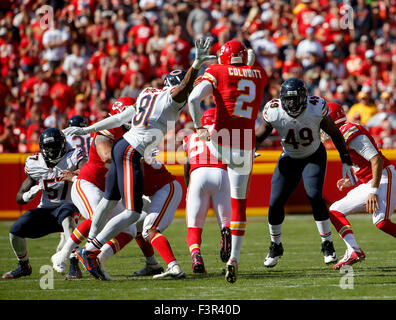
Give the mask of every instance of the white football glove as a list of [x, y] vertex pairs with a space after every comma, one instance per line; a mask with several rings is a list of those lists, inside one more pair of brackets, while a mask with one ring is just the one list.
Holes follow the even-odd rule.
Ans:
[[29, 202], [33, 200], [36, 195], [42, 188], [40, 185], [35, 185], [28, 191], [24, 193], [23, 192], [22, 198], [25, 202]]
[[354, 173], [352, 166], [349, 165], [345, 163], [342, 164], [343, 179], [348, 178], [352, 186], [357, 184], [357, 178]]
[[248, 66], [252, 66], [255, 62], [255, 54], [253, 49], [249, 48], [247, 51], [248, 55], [247, 64]]
[[73, 127], [68, 127], [62, 130], [65, 135], [84, 135], [88, 133], [85, 129], [85, 127], [75, 127], [71, 126]]
[[216, 59], [217, 59], [217, 56], [213, 55], [209, 55], [209, 51], [211, 44], [211, 40], [209, 37], [205, 39], [202, 38], [198, 40], [195, 40], [195, 59], [192, 66], [195, 69], [199, 69], [204, 62], [209, 60]]

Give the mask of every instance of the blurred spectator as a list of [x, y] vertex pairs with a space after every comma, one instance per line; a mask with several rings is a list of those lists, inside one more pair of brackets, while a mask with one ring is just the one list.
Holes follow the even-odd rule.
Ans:
[[305, 33], [306, 33], [306, 39], [302, 40], [298, 45], [296, 54], [297, 58], [301, 60], [303, 66], [306, 68], [312, 65], [312, 56], [316, 56], [320, 58], [324, 57], [324, 51], [322, 46], [320, 42], [316, 40], [313, 28], [308, 28]]
[[74, 43], [71, 48], [71, 54], [67, 55], [64, 60], [63, 65], [63, 70], [67, 76], [67, 83], [69, 86], [73, 86], [77, 80], [82, 78], [84, 74], [87, 64], [87, 58], [81, 54], [81, 48], [78, 43]]
[[198, 39], [202, 34], [203, 36], [205, 23], [210, 20], [210, 16], [208, 12], [202, 8], [201, 7], [199, 2], [198, 1], [194, 1], [194, 9], [189, 13], [188, 18], [186, 22], [186, 27], [189, 34], [192, 39]]
[[43, 45], [45, 49], [43, 54], [43, 58], [50, 64], [50, 69], [54, 70], [60, 66], [63, 59], [66, 53], [66, 49], [70, 38], [70, 34], [68, 30], [60, 25], [59, 19], [54, 18], [50, 24], [52, 24], [48, 30], [44, 32], [42, 40]]
[[366, 91], [360, 91], [357, 96], [358, 102], [351, 107], [347, 114], [347, 118], [351, 121], [355, 121], [359, 122], [364, 125], [372, 116], [378, 112], [376, 105], [372, 102], [370, 95], [370, 93]]
[[[393, 111], [394, 102], [391, 91], [384, 91], [381, 95], [377, 105], [378, 113], [374, 115], [367, 121], [366, 126], [368, 128], [371, 130], [375, 130], [374, 128], [380, 125], [383, 120], [388, 120], [391, 125], [393, 129], [396, 129], [396, 115]], [[371, 131], [375, 135], [379, 135], [375, 131]]]
[[56, 82], [52, 86], [50, 90], [50, 95], [53, 101], [53, 106], [58, 108], [59, 112], [63, 113], [68, 111], [72, 104], [74, 96], [74, 92], [71, 86], [67, 85], [67, 77], [66, 73], [61, 73], [56, 76]]

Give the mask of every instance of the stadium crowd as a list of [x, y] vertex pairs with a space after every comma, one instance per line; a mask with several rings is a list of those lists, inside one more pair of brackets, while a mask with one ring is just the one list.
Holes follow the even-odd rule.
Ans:
[[[0, 6], [0, 151], [5, 152], [39, 152], [38, 139], [43, 129], [56, 126], [63, 129], [72, 115], [82, 115], [92, 123], [107, 117], [111, 103], [120, 96], [136, 97], [141, 89], [148, 86], [162, 87], [162, 77], [175, 69], [187, 69], [193, 59], [193, 40], [206, 35], [213, 39], [213, 54], [217, 53], [223, 44], [234, 37], [255, 50], [257, 60], [266, 70], [269, 80], [263, 104], [278, 95], [280, 83], [292, 76], [303, 78], [311, 95], [316, 95], [341, 104], [350, 118], [369, 128], [380, 148], [396, 148], [396, 0], [279, 0], [204, 0], [200, 1], [152, 0], [3, 0]], [[183, 129], [192, 129], [191, 119], [186, 107], [174, 131], [168, 134], [165, 141], [182, 141]], [[262, 147], [279, 147], [277, 139], [269, 139]], [[174, 144], [164, 142], [163, 149], [176, 148]], [[205, 102], [205, 109], [214, 104], [211, 98]]]

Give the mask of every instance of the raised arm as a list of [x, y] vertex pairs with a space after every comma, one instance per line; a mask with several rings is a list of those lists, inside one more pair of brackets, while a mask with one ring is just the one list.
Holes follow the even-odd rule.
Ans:
[[186, 101], [191, 91], [192, 91], [194, 82], [197, 76], [199, 70], [202, 64], [203, 63], [208, 60], [216, 59], [217, 57], [208, 53], [211, 45], [211, 41], [209, 37], [205, 40], [201, 39], [195, 41], [195, 59], [192, 65], [188, 70], [185, 76], [182, 81], [175, 89], [172, 93], [172, 97], [176, 102], [181, 103]]
[[202, 116], [201, 102], [213, 93], [213, 88], [211, 84], [207, 81], [202, 81], [194, 88], [189, 96], [188, 101], [189, 111], [193, 121], [195, 128], [202, 128], [201, 118]]
[[69, 127], [63, 130], [64, 133], [68, 135], [83, 135], [108, 129], [119, 127], [131, 121], [132, 118], [136, 111], [135, 110], [134, 106], [128, 107], [122, 112], [113, 116], [104, 119], [90, 126], [86, 127]]

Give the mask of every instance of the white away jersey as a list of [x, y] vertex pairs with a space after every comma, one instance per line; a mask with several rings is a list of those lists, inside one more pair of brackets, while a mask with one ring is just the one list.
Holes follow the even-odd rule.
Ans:
[[283, 152], [293, 158], [306, 158], [315, 152], [321, 144], [320, 133], [320, 123], [329, 113], [329, 109], [325, 100], [322, 98], [314, 96], [308, 96], [306, 109], [296, 118], [290, 117], [282, 107], [280, 99], [273, 99], [266, 104], [263, 111], [263, 117], [265, 121], [272, 125], [272, 127], [276, 129], [280, 137], [283, 150]]
[[185, 103], [186, 102], [180, 103], [174, 101], [171, 95], [174, 88], [168, 87], [163, 88], [163, 89], [149, 88], [144, 89], [139, 95], [136, 102], [136, 113], [133, 117], [130, 130], [123, 136], [126, 141], [143, 156], [145, 151], [150, 155], [152, 151], [162, 142], [164, 137], [167, 132], [174, 128], [176, 122]]
[[65, 181], [61, 181], [62, 174], [61, 171], [65, 170], [69, 170], [73, 171], [77, 169], [79, 161], [85, 158], [85, 154], [81, 148], [79, 149], [70, 149], [58, 163], [55, 167], [51, 168], [48, 167], [41, 153], [37, 153], [30, 156], [26, 159], [25, 166], [25, 172], [40, 185], [42, 186], [42, 195], [40, 203], [38, 207], [47, 208], [55, 208], [65, 201], [71, 201], [70, 191], [71, 189], [71, 183]]
[[81, 148], [86, 155], [90, 154], [89, 153], [90, 146], [91, 142], [91, 134], [88, 134], [84, 135], [80, 135], [82, 136], [76, 135], [66, 135], [66, 142], [70, 144], [71, 148], [77, 149]]

